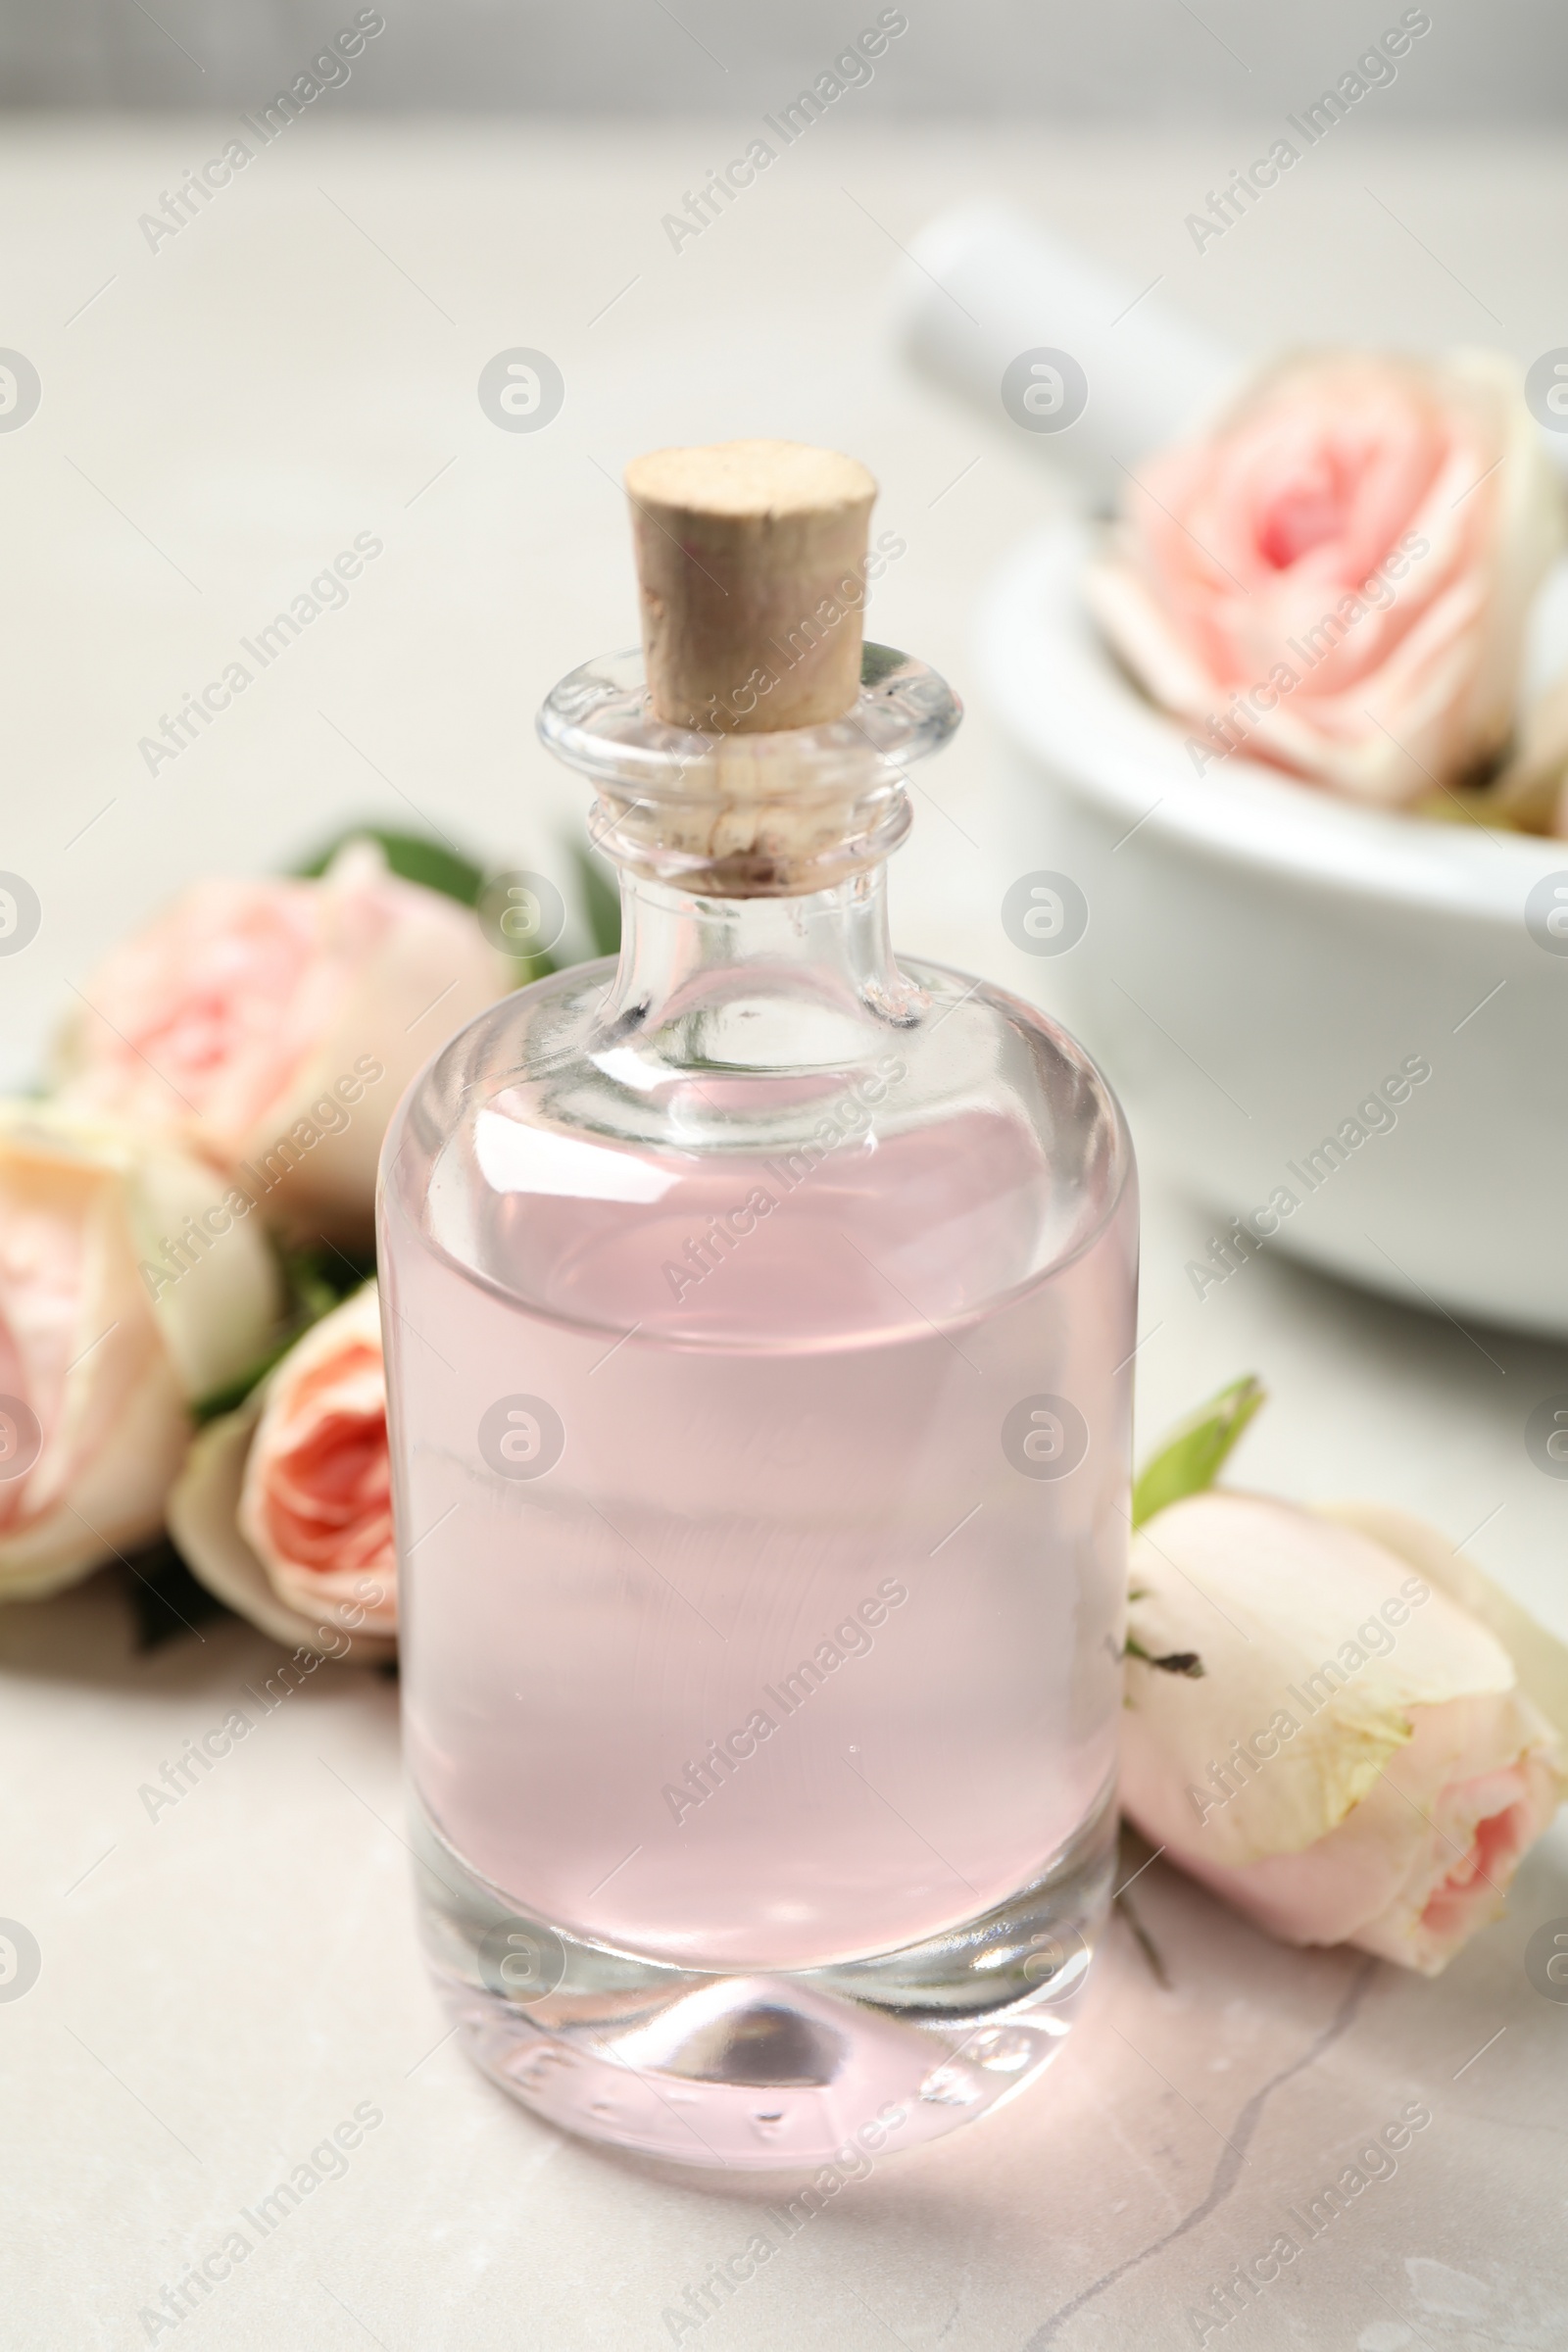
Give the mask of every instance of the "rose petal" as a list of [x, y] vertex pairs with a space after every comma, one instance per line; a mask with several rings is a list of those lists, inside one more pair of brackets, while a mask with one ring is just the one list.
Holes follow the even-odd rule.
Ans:
[[245, 1540], [236, 1519], [249, 1452], [264, 1400], [255, 1395], [238, 1411], [211, 1423], [196, 1439], [169, 1500], [169, 1528], [175, 1544], [196, 1577], [224, 1603], [270, 1636], [293, 1646], [368, 1665], [382, 1662], [396, 1655], [396, 1641], [373, 1632], [349, 1632], [334, 1621], [300, 1613], [278, 1594], [263, 1563]]
[[[276, 1266], [260, 1229], [220, 1221], [217, 1234], [203, 1221], [217, 1214], [223, 1187], [210, 1169], [161, 1141], [55, 1102], [0, 1103], [0, 1394], [17, 1398], [38, 1425], [42, 1443], [29, 1468], [0, 1481], [0, 1593], [20, 1597], [53, 1591], [158, 1533], [166, 1494], [189, 1445], [191, 1396], [232, 1376], [268, 1344], [280, 1304]], [[146, 1263], [160, 1237], [193, 1231], [202, 1239], [183, 1250], [183, 1272], [151, 1274]]]
[[1286, 362], [1265, 374], [1202, 441], [1157, 456], [1128, 495], [1124, 519], [1086, 580], [1088, 603], [1116, 650], [1158, 702], [1200, 729], [1216, 750], [1236, 747], [1369, 803], [1399, 805], [1470, 776], [1500, 750], [1510, 731], [1526, 608], [1562, 535], [1562, 498], [1508, 363], [1490, 353], [1458, 352], [1440, 364], [1334, 351]]
[[397, 1579], [378, 1297], [372, 1281], [311, 1329], [268, 1377], [239, 1504], [239, 1527], [280, 1597], [295, 1611], [320, 1612], [390, 1634], [397, 1624]]

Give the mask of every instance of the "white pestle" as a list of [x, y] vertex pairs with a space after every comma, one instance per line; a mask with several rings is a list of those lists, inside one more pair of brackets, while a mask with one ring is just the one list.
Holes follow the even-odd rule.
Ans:
[[898, 338], [906, 354], [1015, 433], [1001, 398], [1003, 372], [1026, 350], [1062, 350], [1078, 362], [1088, 381], [1084, 413], [1062, 430], [1036, 435], [1042, 455], [1069, 470], [1097, 501], [1115, 496], [1124, 480], [1120, 468], [1186, 431], [1222, 402], [1246, 371], [1247, 358], [1186, 321], [1134, 282], [1123, 279], [1005, 206], [988, 201], [943, 213], [920, 231], [899, 278]]
[[[942, 213], [918, 233], [897, 277], [897, 340], [906, 355], [1015, 433], [1002, 400], [1002, 375], [1018, 355], [1033, 349], [1062, 350], [1078, 362], [1088, 381], [1088, 405], [1070, 425], [1037, 435], [1041, 452], [1102, 506], [1119, 500], [1128, 468], [1143, 455], [1188, 433], [1221, 409], [1262, 354], [1245, 354], [1191, 323], [1161, 302], [1157, 286], [1147, 292], [1004, 204], [984, 200]], [[1568, 432], [1543, 430], [1542, 441], [1558, 471], [1568, 476]]]

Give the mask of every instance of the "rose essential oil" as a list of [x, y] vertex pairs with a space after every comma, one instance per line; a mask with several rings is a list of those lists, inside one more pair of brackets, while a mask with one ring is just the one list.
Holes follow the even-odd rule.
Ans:
[[478, 2063], [537, 2112], [574, 2131], [692, 2164], [779, 2168], [933, 2137], [989, 2110], [1043, 2069], [1071, 2024], [1108, 1894], [1121, 1673], [1136, 1245], [1133, 1156], [1114, 1098], [1081, 1049], [1028, 1005], [983, 983], [890, 953], [884, 862], [909, 823], [903, 767], [952, 734], [958, 705], [929, 669], [858, 637], [870, 479], [845, 459], [770, 443], [645, 459], [634, 469], [648, 655], [592, 662], [562, 683], [540, 716], [545, 741], [598, 785], [597, 837], [623, 879], [622, 955], [527, 987], [463, 1029], [408, 1094], [383, 1158], [381, 1262], [402, 1586], [405, 1711], [425, 1936], [436, 1977]]

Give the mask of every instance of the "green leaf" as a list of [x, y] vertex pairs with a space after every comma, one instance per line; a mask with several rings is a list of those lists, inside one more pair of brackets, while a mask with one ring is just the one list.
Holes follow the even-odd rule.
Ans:
[[1135, 1529], [1172, 1503], [1210, 1488], [1243, 1431], [1263, 1402], [1267, 1393], [1255, 1376], [1246, 1376], [1228, 1387], [1181, 1422], [1138, 1477], [1133, 1488], [1132, 1524]]
[[908, 657], [900, 650], [865, 641], [862, 645], [861, 673], [861, 685], [865, 688], [873, 688], [904, 664]]
[[1159, 1656], [1152, 1655], [1131, 1632], [1125, 1639], [1124, 1654], [1159, 1670], [1182, 1675], [1190, 1679], [1201, 1679], [1205, 1672], [1199, 1652], [1174, 1652]]
[[220, 1600], [195, 1579], [167, 1535], [125, 1561], [128, 1589], [136, 1625], [136, 1648], [143, 1653], [196, 1631], [203, 1622], [232, 1614]]
[[290, 1329], [231, 1381], [192, 1400], [189, 1410], [198, 1429], [237, 1409], [289, 1349], [300, 1333], [298, 1329]]
[[269, 1348], [235, 1378], [192, 1402], [191, 1412], [198, 1427], [238, 1408], [308, 1329], [351, 1296], [376, 1271], [373, 1252], [346, 1252], [334, 1244], [321, 1241], [280, 1250], [289, 1302], [286, 1321]]
[[373, 1250], [346, 1251], [335, 1244], [318, 1241], [282, 1250], [282, 1262], [292, 1300], [308, 1312], [307, 1321], [315, 1321], [363, 1287], [376, 1271]]
[[597, 955], [603, 956], [618, 955], [620, 946], [620, 904], [618, 890], [606, 876], [601, 865], [592, 855], [576, 844], [570, 844], [569, 854], [576, 868], [585, 920]]
[[446, 895], [472, 908], [476, 904], [485, 878], [480, 866], [448, 845], [425, 836], [390, 831], [370, 822], [349, 826], [294, 871], [304, 878], [319, 878], [339, 850], [353, 840], [368, 840], [380, 845], [391, 871], [402, 878]]

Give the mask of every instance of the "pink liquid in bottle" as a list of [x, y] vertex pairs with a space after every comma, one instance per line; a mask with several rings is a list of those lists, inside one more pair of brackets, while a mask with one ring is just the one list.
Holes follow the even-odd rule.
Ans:
[[890, 959], [879, 869], [785, 900], [718, 901], [633, 873], [622, 964], [580, 967], [510, 998], [455, 1039], [407, 1098], [384, 1160], [381, 1255], [403, 1597], [405, 1720], [432, 1958], [481, 2064], [541, 2111], [577, 2130], [703, 2163], [813, 2162], [892, 2103], [904, 2145], [981, 2113], [1046, 2063], [1075, 2001], [1105, 1897], [1120, 1696], [1137, 1196], [1121, 1116], [1086, 1055], [1028, 1005], [961, 976]]

